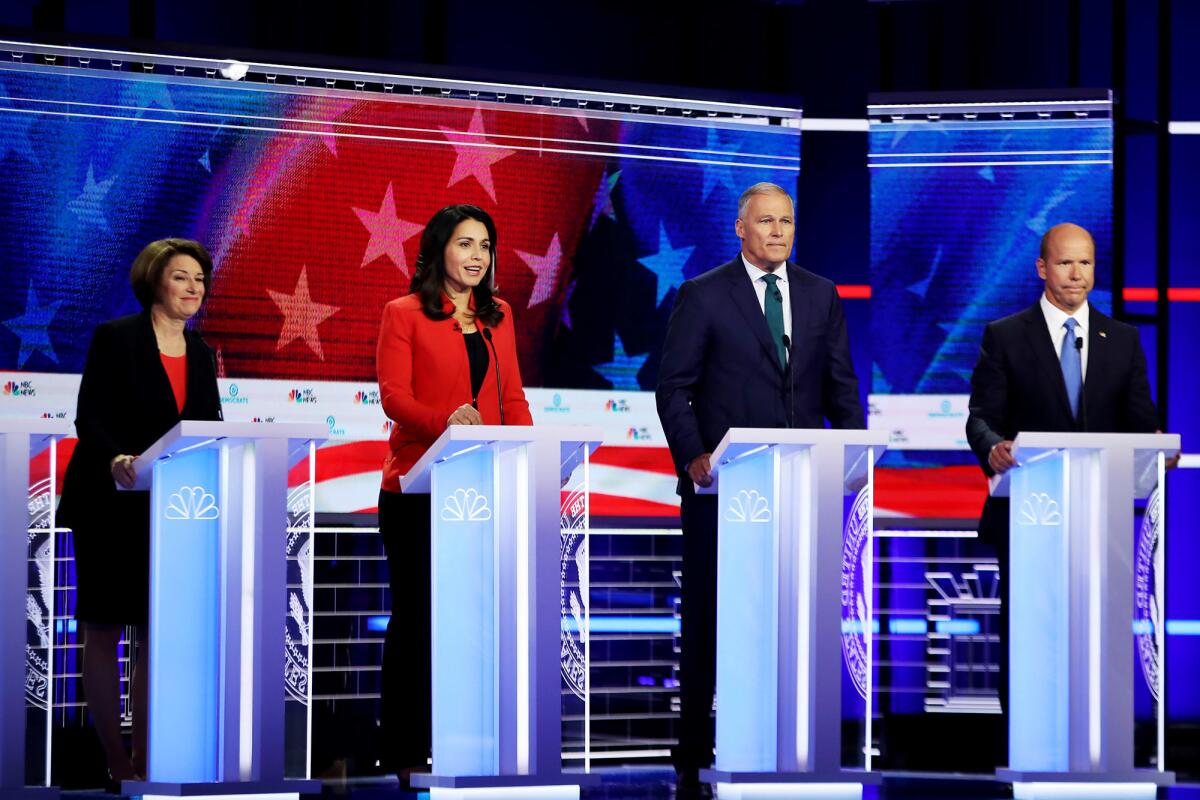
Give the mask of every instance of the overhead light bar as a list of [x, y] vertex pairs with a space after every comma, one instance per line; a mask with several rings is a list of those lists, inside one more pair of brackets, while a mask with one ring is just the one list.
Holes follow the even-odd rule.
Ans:
[[351, 89], [367, 93], [424, 95], [483, 103], [544, 106], [549, 109], [594, 110], [618, 114], [687, 119], [702, 117], [721, 119], [736, 123], [797, 128], [802, 115], [801, 109], [778, 106], [730, 103], [607, 92], [360, 71], [337, 70], [264, 63], [52, 45], [0, 40], [0, 54], [8, 50], [14, 63], [76, 70], [127, 71], [140, 64], [140, 72], [203, 80], [227, 80], [276, 85], [295, 84], [298, 88]]

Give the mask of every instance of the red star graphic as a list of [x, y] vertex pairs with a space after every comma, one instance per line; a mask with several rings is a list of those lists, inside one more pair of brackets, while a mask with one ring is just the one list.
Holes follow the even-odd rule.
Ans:
[[285, 318], [275, 350], [280, 350], [296, 339], [303, 339], [306, 344], [323, 362], [324, 358], [318, 331], [318, 325], [339, 311], [339, 307], [317, 303], [311, 299], [305, 265], [301, 270], [294, 292], [290, 295], [268, 289], [268, 293]]
[[528, 302], [529, 308], [552, 299], [555, 290], [562, 259], [562, 249], [558, 234], [554, 233], [546, 253], [542, 255], [516, 250], [516, 255], [526, 263], [535, 275], [535, 283]]
[[456, 162], [447, 186], [448, 188], [468, 177], [474, 177], [491, 198], [496, 201], [495, 190], [490, 167], [495, 163], [514, 154], [516, 150], [506, 149], [486, 142], [481, 112], [478, 108], [473, 115], [467, 132], [458, 132], [451, 128], [440, 127], [452, 143], [457, 155]]
[[354, 212], [371, 234], [367, 245], [360, 268], [370, 264], [382, 255], [387, 255], [406, 277], [409, 275], [403, 243], [407, 240], [423, 230], [423, 226], [399, 218], [396, 213], [393, 191], [393, 185], [389, 182], [378, 213], [355, 207]]

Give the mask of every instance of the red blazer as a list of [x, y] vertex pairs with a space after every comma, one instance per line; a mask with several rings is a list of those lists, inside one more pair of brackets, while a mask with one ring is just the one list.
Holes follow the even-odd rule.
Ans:
[[[382, 489], [399, 493], [399, 480], [447, 427], [447, 419], [456, 408], [471, 402], [470, 371], [468, 356], [461, 328], [453, 318], [434, 322], [424, 314], [418, 295], [411, 294], [389, 302], [384, 308], [377, 348], [377, 374], [384, 413], [394, 422], [389, 439], [389, 453], [384, 463]], [[511, 306], [496, 298], [505, 315], [500, 324], [491, 329], [500, 367], [506, 425], [533, 425], [520, 377]], [[495, 358], [489, 346], [489, 366], [476, 402], [484, 424], [500, 424]], [[454, 310], [449, 299], [444, 297], [446, 311]], [[486, 327], [480, 319], [477, 324], [481, 330]]]

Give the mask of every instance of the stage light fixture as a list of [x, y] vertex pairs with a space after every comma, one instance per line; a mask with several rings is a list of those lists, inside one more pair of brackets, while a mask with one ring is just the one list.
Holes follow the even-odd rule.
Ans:
[[229, 62], [219, 70], [222, 76], [230, 80], [238, 81], [244, 79], [248, 72], [249, 66], [242, 62], [234, 60]]

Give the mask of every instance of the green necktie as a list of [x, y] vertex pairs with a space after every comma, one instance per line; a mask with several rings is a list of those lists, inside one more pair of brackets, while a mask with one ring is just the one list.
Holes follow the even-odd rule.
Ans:
[[773, 274], [767, 274], [763, 278], [767, 285], [764, 301], [764, 311], [769, 330], [777, 350], [781, 368], [786, 368], [786, 350], [783, 342], [784, 330], [782, 295], [777, 285], [780, 276]]

